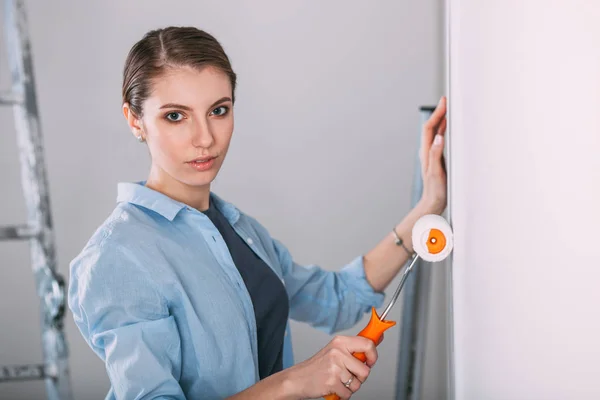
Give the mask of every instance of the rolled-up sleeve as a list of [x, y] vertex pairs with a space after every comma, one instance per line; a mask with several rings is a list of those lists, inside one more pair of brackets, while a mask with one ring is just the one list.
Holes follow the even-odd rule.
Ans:
[[290, 300], [290, 317], [295, 320], [306, 322], [321, 330], [331, 334], [341, 330], [353, 327], [371, 307], [380, 307], [384, 300], [384, 294], [375, 291], [366, 279], [362, 255], [358, 256], [338, 271], [328, 271], [316, 265], [300, 265], [294, 261], [288, 249], [278, 239], [272, 239], [277, 254], [283, 271], [283, 276]]
[[133, 255], [123, 248], [89, 246], [70, 264], [71, 274], [68, 295], [68, 303], [76, 324], [86, 341], [98, 356], [104, 361], [114, 395], [118, 399], [186, 399], [178, 381], [181, 374], [181, 345], [177, 326], [164, 297]]

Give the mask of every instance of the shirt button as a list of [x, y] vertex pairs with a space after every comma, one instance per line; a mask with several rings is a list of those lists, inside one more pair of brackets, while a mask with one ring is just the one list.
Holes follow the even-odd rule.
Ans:
[[250, 246], [251, 245], [253, 244], [253, 240], [251, 238], [247, 238], [247, 242]]

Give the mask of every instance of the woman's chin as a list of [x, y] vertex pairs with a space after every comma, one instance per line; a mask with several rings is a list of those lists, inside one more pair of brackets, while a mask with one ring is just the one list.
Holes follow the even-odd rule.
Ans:
[[210, 171], [205, 171], [203, 172], [197, 172], [180, 177], [179, 181], [189, 186], [196, 187], [204, 187], [211, 184], [213, 180], [214, 180], [216, 176], [216, 172]]

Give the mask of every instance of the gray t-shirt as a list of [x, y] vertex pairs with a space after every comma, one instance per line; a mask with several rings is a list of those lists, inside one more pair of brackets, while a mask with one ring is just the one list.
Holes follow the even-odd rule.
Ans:
[[233, 260], [244, 281], [252, 301], [256, 319], [258, 346], [258, 358], [260, 379], [264, 379], [270, 375], [282, 370], [283, 366], [282, 360], [284, 335], [289, 311], [289, 303], [286, 290], [282, 283], [272, 270], [248, 245], [236, 232], [219, 210], [214, 206], [214, 202], [210, 200], [209, 209], [203, 212], [213, 223], [221, 234], [229, 250]]

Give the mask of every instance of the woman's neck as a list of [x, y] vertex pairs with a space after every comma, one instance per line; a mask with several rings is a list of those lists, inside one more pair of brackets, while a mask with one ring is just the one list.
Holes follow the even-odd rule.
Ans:
[[159, 168], [153, 165], [145, 185], [146, 186], [167, 196], [175, 200], [201, 211], [205, 211], [209, 208], [210, 188], [210, 184], [202, 186], [191, 186], [175, 179]]

